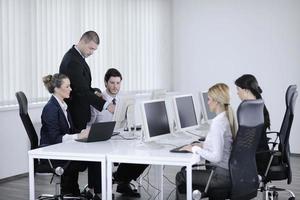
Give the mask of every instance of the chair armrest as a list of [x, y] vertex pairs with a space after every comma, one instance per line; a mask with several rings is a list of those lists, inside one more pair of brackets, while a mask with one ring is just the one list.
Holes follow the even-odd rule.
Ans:
[[195, 169], [196, 168], [205, 166], [206, 167], [210, 167], [210, 169], [215, 169], [217, 166], [211, 163], [203, 163], [201, 164], [196, 164], [192, 165], [192, 168]]
[[273, 133], [279, 134], [279, 132], [277, 131], [267, 131], [266, 134], [275, 134]]
[[264, 150], [260, 151], [257, 151], [256, 154], [262, 154], [267, 153], [271, 153], [271, 151], [269, 150]]
[[278, 146], [278, 142], [268, 142], [268, 144], [272, 144], [272, 149], [274, 150], [276, 146], [277, 144]]

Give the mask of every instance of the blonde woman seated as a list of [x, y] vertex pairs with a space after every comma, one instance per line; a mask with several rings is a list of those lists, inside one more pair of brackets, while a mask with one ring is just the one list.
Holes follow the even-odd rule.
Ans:
[[[232, 143], [236, 130], [236, 124], [233, 111], [229, 105], [230, 104], [229, 87], [223, 83], [219, 83], [209, 88], [208, 94], [208, 105], [210, 110], [218, 115], [213, 119], [208, 133], [206, 139], [203, 143], [188, 145], [182, 148], [182, 150], [186, 150], [198, 155], [203, 159], [217, 166], [213, 177], [210, 184], [210, 188], [218, 187], [226, 188], [231, 187], [231, 182], [228, 163], [231, 151]], [[207, 183], [211, 170], [208, 168], [201, 170], [193, 170], [192, 175], [192, 187], [203, 191]], [[176, 174], [177, 195], [177, 199], [180, 199], [181, 195], [185, 197], [186, 189], [186, 172], [183, 167], [182, 170]]]

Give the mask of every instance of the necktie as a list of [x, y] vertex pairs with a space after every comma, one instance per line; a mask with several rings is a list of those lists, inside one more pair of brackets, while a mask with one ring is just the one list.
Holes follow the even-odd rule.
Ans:
[[114, 97], [112, 101], [113, 105], [116, 105], [116, 99]]

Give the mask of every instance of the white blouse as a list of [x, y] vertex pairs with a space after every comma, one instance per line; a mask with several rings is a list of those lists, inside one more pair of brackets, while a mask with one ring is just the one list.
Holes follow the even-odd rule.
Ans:
[[[53, 94], [54, 98], [55, 97], [64, 113], [66, 119], [69, 126], [70, 128], [70, 124], [67, 116], [67, 110], [68, 106], [67, 105], [64, 101], [62, 103], [59, 98]], [[74, 140], [78, 138], [78, 134], [65, 134], [62, 138], [62, 142], [64, 143], [69, 141]]]
[[232, 135], [230, 127], [229, 121], [226, 115], [226, 112], [222, 112], [217, 115], [212, 121], [211, 126], [210, 124], [210, 129], [203, 144], [202, 148], [197, 146], [192, 147], [192, 149], [193, 153], [198, 154], [203, 158], [215, 164], [220, 167], [225, 168], [223, 169], [228, 169], [228, 163], [231, 151], [232, 141]]

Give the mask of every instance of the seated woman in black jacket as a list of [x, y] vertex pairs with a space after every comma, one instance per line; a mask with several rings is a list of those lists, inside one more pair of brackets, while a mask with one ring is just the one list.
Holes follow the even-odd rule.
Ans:
[[[64, 99], [69, 98], [71, 90], [70, 81], [68, 77], [62, 74], [56, 74], [52, 75], [48, 75], [43, 78], [44, 85], [47, 89], [52, 95], [50, 99], [43, 109], [41, 117], [42, 123], [40, 143], [41, 146], [54, 145], [52, 144], [63, 143], [67, 141], [77, 139], [84, 138], [88, 137], [89, 130], [82, 130], [81, 132], [73, 127], [73, 124]], [[78, 176], [79, 172], [84, 171], [88, 166], [89, 170], [91, 168], [100, 169], [100, 163], [93, 163], [77, 161], [71, 161], [69, 165], [66, 168], [61, 178], [61, 194], [69, 194], [73, 196], [80, 196], [80, 192], [78, 182]], [[93, 176], [89, 177], [89, 181], [88, 188], [94, 188], [96, 194], [101, 192], [101, 176], [100, 171], [99, 174], [93, 174]], [[54, 160], [53, 163], [54, 166], [59, 166], [64, 165], [68, 161]], [[100, 199], [97, 194], [93, 199]], [[99, 170], [94, 170], [98, 172]]]

